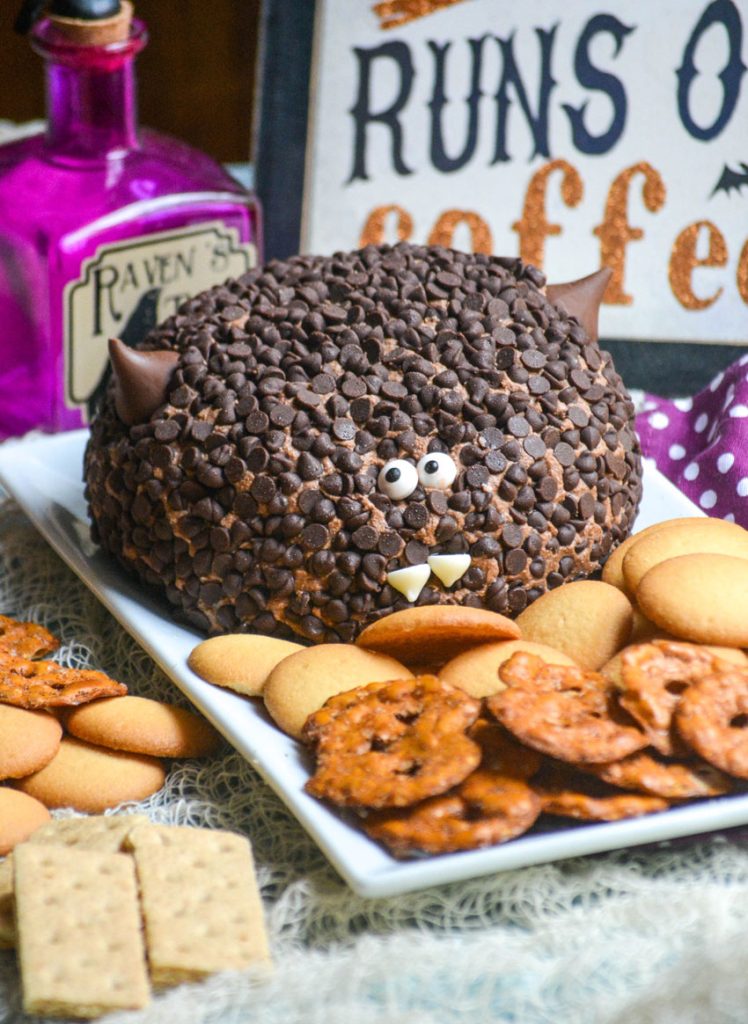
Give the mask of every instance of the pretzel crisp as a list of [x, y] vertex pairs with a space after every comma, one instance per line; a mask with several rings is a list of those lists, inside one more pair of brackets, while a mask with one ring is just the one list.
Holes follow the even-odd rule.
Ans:
[[539, 768], [540, 758], [512, 741], [497, 725], [481, 720], [469, 733], [481, 746], [483, 758], [479, 767], [454, 789], [441, 796], [435, 796], [409, 808], [376, 811], [366, 817], [362, 826], [370, 836], [385, 844], [396, 857], [406, 857], [415, 853], [438, 854], [473, 849], [506, 841], [524, 833], [533, 825], [541, 810], [541, 801], [525, 780]]
[[742, 779], [748, 779], [748, 678], [748, 670], [733, 668], [720, 671], [693, 683], [683, 695], [675, 711], [676, 726], [682, 738], [703, 758], [722, 771]]
[[478, 717], [481, 703], [431, 675], [404, 680], [371, 684], [331, 697], [322, 709], [310, 716], [304, 725], [302, 737], [316, 749], [317, 769], [304, 788], [311, 794], [341, 806], [377, 808], [404, 806], [445, 792], [465, 779], [480, 763], [482, 748], [465, 734]]
[[78, 705], [102, 697], [119, 696], [127, 693], [127, 686], [115, 681], [100, 671], [64, 667], [52, 661], [32, 661], [27, 659], [7, 657], [0, 659], [0, 702], [28, 709], [37, 709], [56, 706]]
[[694, 758], [683, 761], [666, 761], [643, 750], [619, 761], [600, 765], [586, 765], [584, 770], [611, 784], [621, 788], [650, 794], [674, 800], [713, 797], [727, 794], [733, 790], [734, 784], [728, 776], [707, 762]]
[[614, 761], [644, 747], [647, 741], [643, 733], [626, 723], [614, 700], [610, 683], [599, 674], [573, 666], [549, 665], [536, 656], [520, 651], [500, 667], [500, 675], [508, 688], [487, 699], [487, 708], [508, 730], [525, 744], [560, 760], [577, 763]]
[[557, 762], [545, 764], [537, 779], [533, 781], [533, 787], [541, 799], [543, 812], [555, 816], [568, 817], [584, 821], [614, 821], [666, 810], [670, 801], [658, 796], [623, 792], [597, 779], [588, 776], [568, 765]]
[[41, 625], [31, 622], [23, 622], [4, 616], [0, 615], [0, 658], [12, 657], [19, 658], [36, 658], [52, 653], [59, 645], [59, 641], [54, 635]]
[[639, 724], [646, 734], [651, 745], [664, 756], [688, 756], [688, 749], [674, 728], [673, 715], [682, 695], [692, 683], [728, 665], [704, 647], [676, 641], [656, 640], [651, 642], [631, 646], [623, 651], [621, 659], [621, 680], [619, 688], [619, 702]]

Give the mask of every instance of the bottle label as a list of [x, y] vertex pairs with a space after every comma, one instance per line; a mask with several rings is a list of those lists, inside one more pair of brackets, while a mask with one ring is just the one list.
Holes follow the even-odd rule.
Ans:
[[181, 303], [207, 288], [244, 273], [257, 264], [257, 250], [254, 244], [241, 242], [236, 229], [217, 221], [188, 228], [153, 234], [99, 247], [93, 256], [82, 263], [80, 277], [66, 284], [63, 297], [64, 313], [65, 402], [69, 408], [77, 408], [86, 422], [106, 382], [108, 367], [108, 339], [115, 337], [134, 346], [154, 327], [176, 311]]

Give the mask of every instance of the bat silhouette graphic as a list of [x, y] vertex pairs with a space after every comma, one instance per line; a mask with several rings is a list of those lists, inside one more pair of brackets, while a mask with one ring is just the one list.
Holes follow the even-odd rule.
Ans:
[[729, 195], [732, 190], [740, 192], [743, 186], [748, 186], [748, 165], [744, 162], [740, 162], [738, 166], [741, 170], [734, 170], [726, 164], [724, 167], [722, 173], [712, 193], [712, 196], [719, 192], [723, 192]]

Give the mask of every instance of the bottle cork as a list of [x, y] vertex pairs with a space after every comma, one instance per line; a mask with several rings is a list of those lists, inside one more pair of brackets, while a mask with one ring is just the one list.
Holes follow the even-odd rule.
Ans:
[[73, 43], [85, 46], [103, 46], [128, 40], [133, 14], [133, 6], [130, 0], [121, 0], [121, 10], [114, 16], [107, 18], [95, 20], [90, 20], [64, 17], [56, 15], [51, 15], [51, 20], [60, 33]]

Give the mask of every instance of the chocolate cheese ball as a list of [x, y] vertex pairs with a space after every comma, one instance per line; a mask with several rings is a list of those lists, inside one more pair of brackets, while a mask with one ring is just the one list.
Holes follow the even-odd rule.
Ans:
[[161, 589], [182, 618], [209, 634], [244, 630], [317, 642], [351, 641], [368, 622], [414, 604], [462, 604], [514, 615], [548, 589], [593, 573], [629, 532], [642, 494], [640, 452], [633, 425], [633, 406], [609, 355], [600, 350], [593, 335], [601, 292], [598, 280], [594, 317], [572, 316], [553, 296], [575, 309], [574, 284], [546, 290], [542, 272], [518, 260], [432, 247], [403, 244], [276, 261], [198, 295], [134, 349], [112, 344], [114, 375], [93, 425], [84, 463], [94, 540], [146, 583]]

